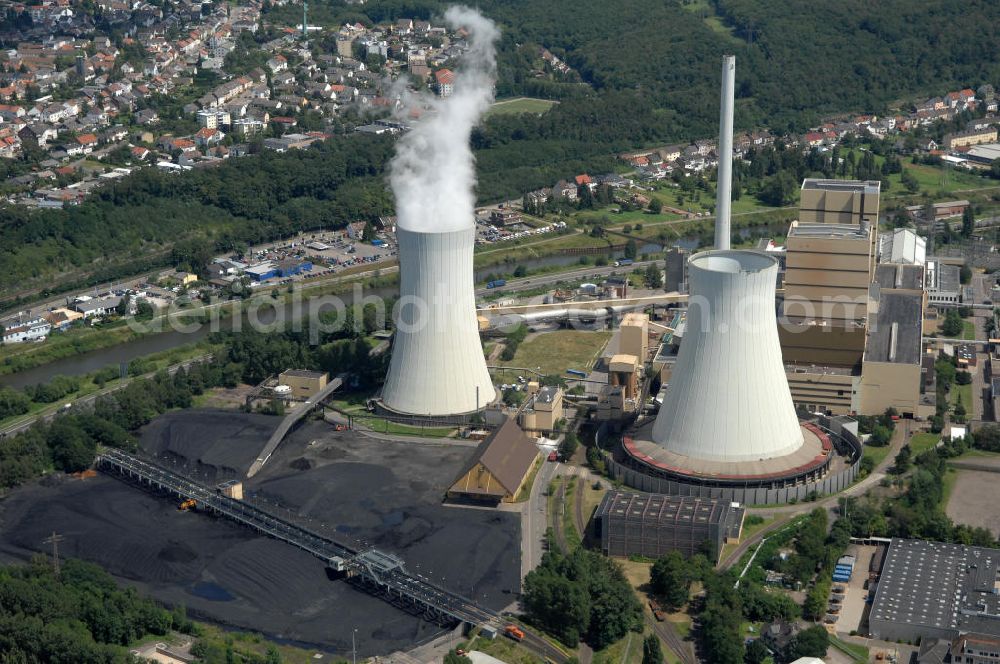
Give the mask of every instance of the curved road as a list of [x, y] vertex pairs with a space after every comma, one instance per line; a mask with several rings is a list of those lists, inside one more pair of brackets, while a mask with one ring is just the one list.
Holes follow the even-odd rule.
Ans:
[[910, 437], [912, 421], [904, 419], [898, 422], [891, 441], [888, 454], [873, 470], [869, 475], [843, 491], [826, 497], [816, 501], [771, 507], [747, 509], [749, 513], [765, 516], [771, 515], [775, 517], [774, 521], [742, 542], [718, 565], [719, 569], [725, 570], [730, 568], [741, 558], [743, 554], [762, 539], [794, 517], [810, 512], [817, 507], [822, 507], [832, 514], [836, 508], [839, 498], [862, 495], [885, 477], [885, 471], [894, 461], [897, 454]]

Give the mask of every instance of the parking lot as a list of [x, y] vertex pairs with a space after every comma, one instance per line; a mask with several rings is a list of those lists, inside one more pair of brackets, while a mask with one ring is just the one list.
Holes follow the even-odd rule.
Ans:
[[[846, 591], [839, 596], [843, 598], [840, 603], [839, 618], [835, 624], [837, 632], [848, 633], [859, 628], [866, 605], [865, 600], [868, 594], [867, 585], [871, 560], [877, 547], [871, 546], [852, 545], [848, 550], [847, 554], [857, 556], [853, 574], [850, 581], [846, 583], [835, 583], [834, 588], [843, 587]], [[837, 597], [835, 592], [831, 597]]]

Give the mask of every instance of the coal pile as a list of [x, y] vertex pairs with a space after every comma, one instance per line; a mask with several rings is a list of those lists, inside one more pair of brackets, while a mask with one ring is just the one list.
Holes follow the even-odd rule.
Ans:
[[[17, 490], [0, 503], [0, 557], [24, 560], [47, 547], [41, 542], [54, 531], [64, 536], [59, 553], [99, 563], [113, 574], [169, 604], [183, 604], [194, 615], [239, 628], [253, 629], [275, 637], [311, 644], [344, 656], [350, 649], [351, 631], [357, 629], [359, 654], [384, 654], [430, 638], [438, 629], [329, 577], [319, 560], [288, 545], [256, 535], [232, 523], [195, 512], [178, 511], [175, 499], [152, 495], [105, 476], [82, 480], [70, 479], [46, 487], [40, 483]], [[250, 500], [344, 541], [376, 546], [404, 557], [408, 568], [496, 609], [510, 604], [519, 588], [519, 521], [516, 514], [441, 506], [441, 497], [474, 447], [378, 441], [350, 432], [334, 432], [324, 423], [311, 422], [294, 432], [245, 490]], [[222, 411], [190, 411], [164, 415], [142, 431], [141, 442], [147, 451], [206, 482], [248, 467], [278, 422], [277, 418]]]

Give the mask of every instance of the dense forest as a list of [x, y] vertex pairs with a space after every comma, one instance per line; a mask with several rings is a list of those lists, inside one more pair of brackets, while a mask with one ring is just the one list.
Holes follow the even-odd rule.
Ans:
[[42, 557], [28, 565], [0, 567], [0, 650], [3, 662], [49, 662], [55, 664], [124, 664], [134, 661], [126, 646], [146, 635], [164, 635], [172, 628], [190, 633], [196, 629], [181, 609], [167, 611], [148, 599], [141, 597], [132, 589], [120, 589], [112, 578], [97, 566], [75, 560], [66, 560], [58, 576]]

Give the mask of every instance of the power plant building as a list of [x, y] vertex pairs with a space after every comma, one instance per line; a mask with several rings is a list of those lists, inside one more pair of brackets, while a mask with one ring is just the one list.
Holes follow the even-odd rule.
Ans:
[[923, 286], [924, 269], [919, 265], [885, 263], [878, 266], [875, 280], [872, 284], [866, 345], [862, 368], [860, 412], [864, 414], [878, 414], [891, 407], [900, 412], [915, 414], [919, 412], [921, 387], [922, 333], [925, 297]]
[[786, 242], [786, 261], [784, 314], [790, 321], [813, 324], [843, 325], [865, 320], [868, 288], [872, 280], [875, 262], [872, 250], [873, 227], [845, 225], [792, 222]]
[[644, 362], [648, 354], [649, 317], [647, 313], [631, 312], [624, 315], [619, 326], [619, 336], [618, 349], [620, 353], [637, 356], [640, 362]]
[[609, 556], [626, 557], [635, 555], [656, 558], [677, 550], [687, 557], [706, 550], [706, 542], [711, 548], [717, 562], [724, 545], [740, 538], [745, 511], [739, 504], [719, 499], [609, 491], [603, 498], [594, 515], [595, 529], [603, 553]]
[[860, 226], [877, 227], [880, 202], [880, 189], [882, 184], [878, 181], [836, 180], [807, 178], [803, 182], [800, 192], [800, 204], [799, 221], [803, 223], [819, 223]]
[[893, 407], [903, 414], [922, 415], [920, 397], [921, 334], [927, 290], [933, 289], [935, 262], [927, 261], [925, 240], [904, 228], [878, 237], [875, 232], [879, 194], [879, 182], [808, 180], [803, 182], [800, 219], [790, 226], [787, 242], [785, 285], [780, 336], [788, 381], [795, 405], [812, 412], [874, 415]]
[[524, 430], [530, 432], [551, 432], [557, 430], [557, 424], [564, 418], [563, 403], [563, 390], [556, 386], [543, 386], [535, 393], [528, 404], [520, 413], [521, 425]]
[[792, 222], [787, 238], [785, 284], [782, 321], [779, 332], [788, 382], [795, 404], [810, 411], [829, 411], [839, 415], [858, 411], [857, 395], [860, 369], [865, 347], [868, 292], [873, 269], [872, 242], [873, 229], [850, 225]]
[[289, 386], [291, 396], [300, 399], [307, 399], [325, 388], [328, 382], [328, 374], [325, 372], [321, 372], [306, 370], [287, 370], [279, 374], [278, 380], [279, 384]]
[[671, 292], [686, 293], [688, 288], [688, 277], [687, 262], [689, 255], [688, 251], [679, 247], [673, 247], [665, 254], [665, 288], [666, 292]]
[[475, 306], [473, 271], [473, 252], [476, 230], [471, 226], [457, 230], [437, 232], [421, 232], [399, 227], [396, 235], [399, 248], [400, 270], [400, 296], [390, 365], [381, 396], [381, 405], [392, 412], [420, 416], [447, 416], [468, 414], [481, 410], [497, 396], [483, 355]]

